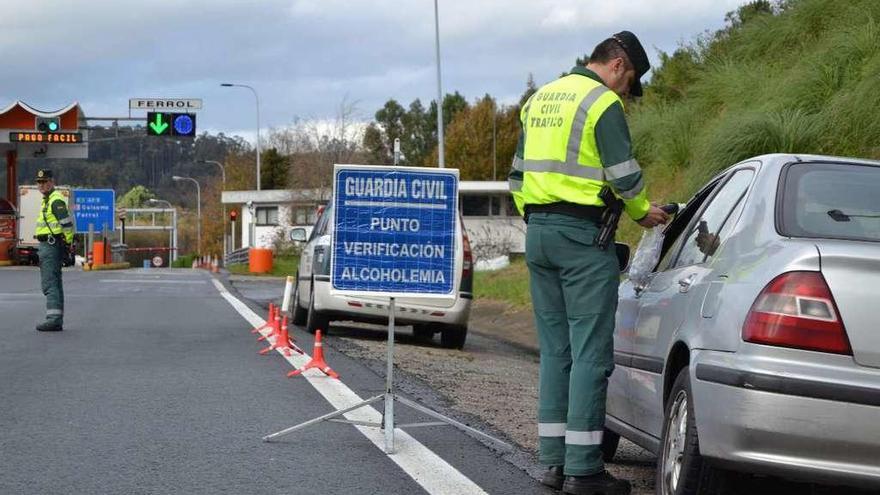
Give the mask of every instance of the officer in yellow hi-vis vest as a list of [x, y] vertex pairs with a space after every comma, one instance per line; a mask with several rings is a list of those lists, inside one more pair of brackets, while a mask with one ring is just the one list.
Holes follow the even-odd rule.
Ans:
[[601, 450], [604, 428], [607, 381], [613, 369], [613, 334], [620, 272], [613, 245], [608, 249], [596, 240], [609, 207], [620, 205], [630, 218], [647, 228], [667, 222], [668, 215], [648, 201], [640, 168], [633, 155], [629, 132], [624, 116], [622, 97], [642, 95], [639, 79], [651, 68], [644, 50], [635, 35], [625, 30], [598, 44], [585, 67], [575, 66], [570, 73], [536, 90], [521, 111], [522, 135], [508, 180], [516, 205], [527, 221], [526, 252], [533, 306], [540, 347], [539, 408], [538, 412], [539, 462], [549, 467], [542, 482], [570, 494], [629, 494], [630, 484], [605, 472]]
[[69, 250], [73, 243], [74, 230], [73, 219], [70, 215], [66, 198], [55, 189], [54, 176], [51, 170], [42, 169], [37, 172], [36, 180], [43, 198], [34, 236], [39, 242], [38, 252], [40, 267], [42, 292], [47, 297], [46, 310], [46, 320], [35, 327], [39, 331], [61, 331], [63, 327], [64, 299], [61, 268], [66, 259], [70, 256]]

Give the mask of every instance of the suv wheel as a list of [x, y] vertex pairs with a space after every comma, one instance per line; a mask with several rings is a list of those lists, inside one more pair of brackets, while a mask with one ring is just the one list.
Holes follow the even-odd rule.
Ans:
[[441, 346], [446, 348], [459, 349], [463, 348], [467, 335], [468, 326], [460, 325], [444, 325], [441, 330]]
[[314, 300], [315, 296], [314, 291], [314, 287], [310, 290], [309, 305], [306, 320], [306, 330], [310, 333], [314, 334], [317, 330], [321, 330], [325, 337], [328, 333], [328, 328], [329, 321], [327, 317], [322, 315], [314, 309]]
[[299, 303], [299, 288], [298, 275], [295, 284], [295, 288], [293, 298], [292, 323], [295, 325], [304, 325], [307, 320], [308, 311], [306, 308], [302, 308]]
[[704, 460], [699, 451], [699, 442], [693, 405], [693, 398], [689, 376], [689, 368], [684, 368], [679, 373], [674, 383], [665, 408], [664, 425], [661, 441], [661, 451], [656, 472], [656, 486], [658, 495], [677, 495], [722, 494], [727, 490], [728, 473], [714, 467]]
[[431, 341], [433, 339], [435, 331], [432, 325], [428, 324], [420, 324], [416, 325], [413, 325], [413, 335], [417, 340], [425, 342]]

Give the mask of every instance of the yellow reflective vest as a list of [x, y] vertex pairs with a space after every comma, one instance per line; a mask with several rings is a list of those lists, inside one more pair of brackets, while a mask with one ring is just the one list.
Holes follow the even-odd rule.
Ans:
[[56, 235], [63, 234], [67, 243], [72, 243], [74, 234], [73, 219], [69, 214], [63, 218], [57, 218], [52, 206], [57, 201], [61, 201], [65, 206], [64, 210], [69, 211], [67, 207], [67, 200], [57, 189], [53, 189], [48, 196], [43, 196], [41, 211], [36, 223], [35, 236], [48, 235]]
[[593, 78], [574, 73], [556, 80], [540, 88], [523, 107], [520, 115], [523, 131], [523, 154], [514, 158], [513, 169], [523, 174], [511, 173], [510, 186], [518, 210], [523, 214], [525, 205], [564, 202], [595, 206], [604, 206], [598, 195], [605, 185], [610, 185], [616, 194], [625, 201], [627, 214], [638, 221], [647, 213], [649, 206], [638, 163], [632, 158], [617, 164], [603, 164], [594, 131], [601, 116], [615, 103], [623, 104], [618, 95]]

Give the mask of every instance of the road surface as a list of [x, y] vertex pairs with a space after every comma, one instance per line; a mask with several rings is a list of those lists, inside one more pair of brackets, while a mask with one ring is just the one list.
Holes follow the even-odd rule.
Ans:
[[[106, 493], [324, 493], [328, 494], [499, 493], [553, 493], [481, 442], [450, 427], [420, 428], [397, 434], [398, 452], [388, 457], [376, 441], [378, 430], [326, 422], [271, 443], [260, 441], [264, 435], [333, 410], [327, 396], [336, 403], [382, 393], [383, 379], [360, 362], [328, 348], [327, 359], [342, 376], [341, 384], [325, 377], [285, 378], [292, 365], [277, 352], [263, 357], [250, 330], [256, 316], [250, 308], [205, 271], [156, 269], [109, 272], [64, 271], [66, 302], [65, 329], [62, 333], [38, 333], [33, 328], [45, 312], [36, 268], [11, 268], [0, 271], [0, 452], [0, 493], [35, 494]], [[399, 420], [425, 420], [398, 406]], [[311, 352], [311, 337], [297, 332], [300, 346]]]

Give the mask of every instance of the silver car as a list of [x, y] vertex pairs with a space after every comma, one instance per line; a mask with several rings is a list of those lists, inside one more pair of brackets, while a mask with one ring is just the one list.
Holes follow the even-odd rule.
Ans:
[[661, 259], [650, 277], [638, 287], [628, 280], [621, 283], [615, 335], [615, 367], [608, 390], [606, 457], [612, 457], [620, 434], [658, 455], [657, 493], [668, 494], [719, 493], [735, 471], [769, 474], [806, 481], [873, 487], [880, 486], [880, 315], [873, 312], [880, 307], [880, 162], [832, 157], [775, 154], [757, 157], [732, 166], [707, 183], [666, 228]]

